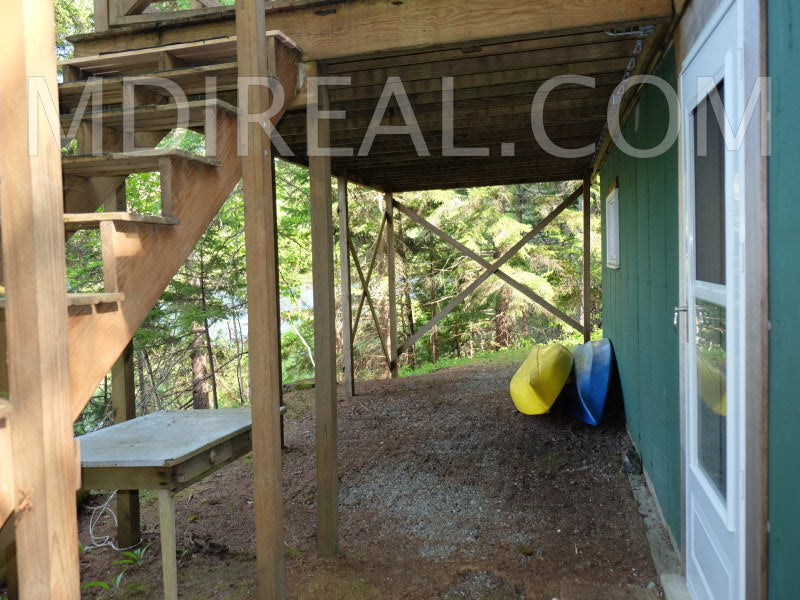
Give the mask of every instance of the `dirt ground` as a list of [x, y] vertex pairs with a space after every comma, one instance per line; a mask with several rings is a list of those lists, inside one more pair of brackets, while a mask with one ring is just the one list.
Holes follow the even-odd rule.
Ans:
[[[573, 600], [656, 599], [661, 597], [641, 518], [620, 462], [628, 441], [620, 418], [601, 428], [591, 428], [560, 414], [531, 417], [515, 412], [507, 389], [514, 365], [479, 363], [416, 377], [359, 383], [356, 399], [339, 398], [340, 524], [340, 557], [322, 560], [315, 552], [315, 522], [313, 390], [289, 394], [284, 468], [287, 585], [289, 598], [301, 600]], [[252, 460], [248, 455], [177, 495], [180, 597], [190, 599], [238, 599], [254, 597], [256, 587]], [[142, 513], [144, 544], [150, 544], [140, 565], [130, 566], [116, 587], [114, 579], [126, 565], [112, 565], [122, 555], [105, 547], [82, 552], [82, 582], [107, 582], [112, 592], [94, 586], [83, 591], [86, 597], [160, 597], [161, 585], [157, 511], [153, 496], [144, 492]], [[81, 543], [88, 545], [89, 511], [84, 510], [80, 519]], [[112, 533], [107, 521], [95, 528], [95, 534]]]

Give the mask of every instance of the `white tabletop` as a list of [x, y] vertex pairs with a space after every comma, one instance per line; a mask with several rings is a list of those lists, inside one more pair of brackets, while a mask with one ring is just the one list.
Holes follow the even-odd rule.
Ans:
[[153, 413], [99, 430], [79, 437], [82, 468], [117, 467], [170, 467], [181, 463], [202, 452], [251, 429], [252, 423], [250, 408], [239, 409], [197, 410]]

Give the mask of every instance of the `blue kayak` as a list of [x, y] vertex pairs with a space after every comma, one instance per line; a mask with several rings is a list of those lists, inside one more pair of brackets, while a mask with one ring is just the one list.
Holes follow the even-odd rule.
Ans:
[[575, 418], [589, 425], [595, 426], [600, 423], [608, 395], [611, 378], [613, 355], [610, 341], [606, 339], [591, 341], [575, 348], [573, 352], [574, 362], [575, 383], [577, 390], [577, 394], [571, 394], [566, 403], [566, 411]]

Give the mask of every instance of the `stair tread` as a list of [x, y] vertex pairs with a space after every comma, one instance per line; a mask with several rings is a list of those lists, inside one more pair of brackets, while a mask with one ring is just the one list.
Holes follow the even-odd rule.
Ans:
[[[167, 53], [176, 59], [193, 65], [206, 64], [213, 62], [224, 62], [237, 59], [236, 36], [228, 36], [222, 38], [185, 43], [83, 57], [61, 61], [59, 65], [75, 68], [88, 75], [101, 76], [121, 75], [136, 70], [150, 70], [158, 73], [162, 55]], [[300, 51], [296, 43], [280, 31], [266, 31], [266, 37], [276, 37], [284, 44]]]
[[126, 153], [113, 153], [101, 155], [85, 155], [65, 156], [62, 160], [62, 170], [64, 175], [92, 176], [103, 177], [124, 176], [132, 173], [155, 172], [159, 170], [159, 160], [164, 157], [174, 157], [201, 163], [211, 166], [219, 166], [220, 164], [218, 160], [177, 149], [157, 149], [155, 150], [145, 150]]
[[[115, 303], [124, 301], [125, 297], [124, 293], [118, 292], [105, 292], [101, 293], [67, 293], [67, 306], [90, 306], [100, 304], [104, 304]], [[0, 309], [5, 309], [6, 297], [0, 297]]]
[[129, 222], [147, 224], [170, 226], [180, 225], [180, 221], [177, 218], [157, 215], [147, 215], [125, 212], [118, 212], [73, 213], [64, 213], [64, 220], [65, 226], [68, 231], [75, 231], [81, 229], [99, 228], [100, 223], [109, 221], [120, 222]]
[[[119, 129], [123, 127], [125, 114], [129, 114], [133, 116], [136, 131], [165, 131], [174, 129], [177, 125], [178, 108], [175, 103], [137, 106], [133, 111], [124, 111], [121, 107], [108, 110], [100, 111], [103, 126]], [[201, 127], [205, 125], [207, 107], [213, 107], [237, 115], [239, 110], [232, 105], [219, 99], [199, 100], [189, 102], [183, 105], [188, 111], [188, 127]], [[62, 125], [69, 128], [76, 114], [63, 114], [61, 117]], [[81, 116], [82, 121], [90, 120], [97, 113], [88, 111]]]
[[[206, 77], [212, 76], [217, 78], [217, 92], [237, 90], [237, 77], [238, 67], [236, 61], [197, 66], [183, 67], [158, 72], [159, 77], [168, 79], [179, 86], [187, 96], [192, 96], [206, 93]], [[80, 101], [86, 89], [95, 90], [101, 90], [103, 95], [102, 104], [107, 105], [121, 104], [123, 100], [122, 95], [123, 82], [141, 82], [137, 87], [148, 87], [145, 82], [153, 78], [152, 74], [143, 74], [139, 75], [114, 75], [95, 82], [81, 81], [67, 82], [59, 85], [59, 100], [62, 112], [75, 109]], [[167, 94], [165, 89], [153, 86], [149, 86], [154, 90]]]

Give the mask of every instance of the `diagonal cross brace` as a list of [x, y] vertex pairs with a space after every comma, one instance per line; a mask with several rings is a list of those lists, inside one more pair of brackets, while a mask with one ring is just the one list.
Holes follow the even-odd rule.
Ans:
[[[434, 234], [454, 248], [487, 269], [492, 267], [491, 263], [465, 245], [461, 243], [451, 236], [422, 217], [412, 209], [396, 201], [394, 205], [397, 210]], [[556, 307], [534, 292], [527, 286], [513, 278], [501, 270], [496, 270], [495, 275], [508, 284], [548, 311], [571, 327], [582, 332], [584, 328], [579, 322]]]
[[[470, 257], [488, 265], [483, 273], [429, 320], [426, 324], [405, 340], [398, 352], [398, 355], [413, 346], [419, 339], [425, 335], [468, 296], [490, 277], [498, 272], [502, 266], [512, 258], [524, 246], [547, 226], [582, 194], [582, 185], [568, 197], [511, 248], [493, 263], [489, 263], [477, 255]], [[566, 315], [568, 324], [582, 331], [582, 326], [575, 321], [569, 324], [572, 319]]]

